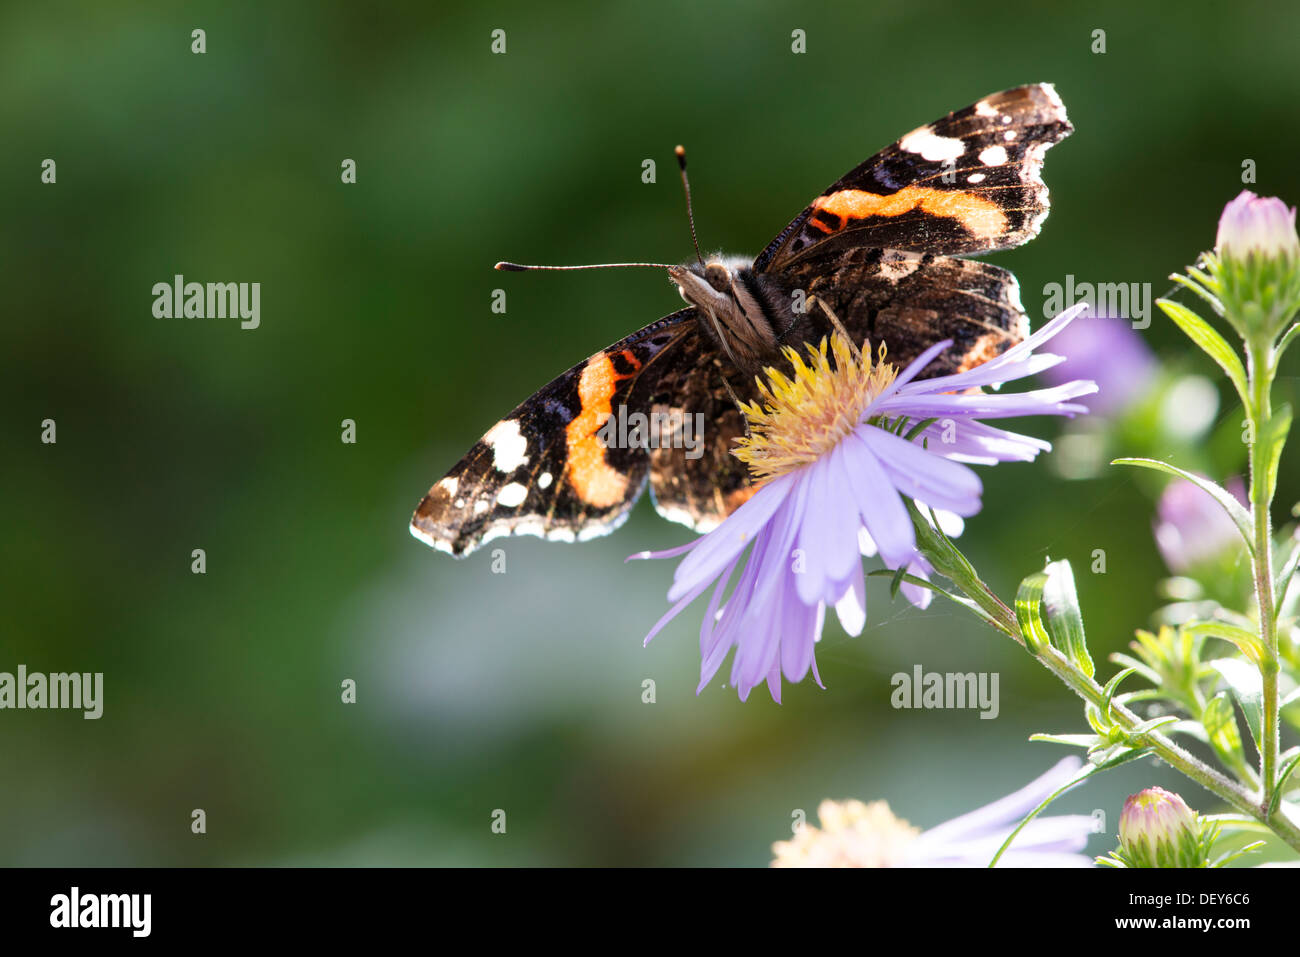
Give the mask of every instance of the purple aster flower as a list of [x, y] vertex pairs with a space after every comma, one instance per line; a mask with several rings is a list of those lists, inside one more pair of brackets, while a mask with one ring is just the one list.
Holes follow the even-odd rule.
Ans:
[[[1181, 574], [1241, 543], [1240, 533], [1232, 520], [1211, 496], [1193, 483], [1184, 479], [1175, 479], [1166, 486], [1157, 505], [1158, 520], [1152, 525], [1155, 541], [1170, 572]], [[1245, 486], [1239, 478], [1227, 482], [1227, 489], [1247, 508]]]
[[1215, 250], [1225, 259], [1245, 260], [1252, 252], [1267, 258], [1286, 257], [1300, 258], [1300, 238], [1296, 230], [1296, 210], [1275, 197], [1260, 197], [1244, 189], [1237, 197], [1226, 205], [1219, 221]]
[[[923, 832], [893, 815], [886, 802], [823, 801], [818, 810], [821, 828], [806, 824], [791, 840], [773, 844], [773, 867], [986, 867], [1020, 821], [1074, 775], [1083, 762], [1070, 756], [1022, 789], [991, 804]], [[998, 862], [1001, 867], [1088, 867], [1093, 861], [1081, 852], [1095, 829], [1093, 818], [1087, 815], [1039, 817], [1027, 824]]]
[[1155, 356], [1128, 319], [1112, 316], [1096, 316], [1084, 314], [1056, 336], [1053, 346], [1068, 358], [1044, 373], [1044, 380], [1053, 386], [1079, 379], [1097, 382], [1098, 391], [1083, 402], [1094, 415], [1116, 416], [1143, 396], [1151, 387], [1156, 368]]
[[[1027, 415], [1071, 415], [1088, 410], [1071, 400], [1096, 390], [1095, 383], [1078, 381], [1022, 393], [986, 392], [982, 389], [1037, 374], [1063, 358], [1033, 351], [1064, 329], [1084, 307], [1069, 309], [1007, 352], [968, 371], [919, 381], [915, 376], [953, 343], [945, 340], [926, 351], [901, 373], [867, 353], [859, 355], [841, 334], [818, 349], [809, 348], [809, 364], [793, 348], [785, 351], [795, 377], [770, 369], [761, 400], [743, 408], [751, 431], [735, 451], [762, 487], [713, 531], [677, 549], [632, 558], [682, 557], [667, 597], [673, 606], [648, 633], [646, 643], [688, 605], [712, 588], [700, 632], [702, 690], [734, 646], [731, 680], [743, 701], [755, 685], [765, 681], [774, 700], [780, 701], [781, 677], [798, 682], [811, 670], [820, 685], [813, 655], [828, 605], [833, 605], [846, 632], [857, 636], [865, 625], [865, 587], [861, 556], [876, 551], [887, 565], [926, 579], [930, 567], [919, 551], [904, 497], [959, 516], [972, 516], [981, 508], [982, 482], [969, 465], [1032, 460], [1050, 444], [993, 426], [981, 420]], [[905, 581], [901, 590], [914, 605], [925, 607], [930, 589]], [[910, 439], [898, 425], [933, 420]], [[739, 568], [738, 579], [725, 601], [728, 585]]]

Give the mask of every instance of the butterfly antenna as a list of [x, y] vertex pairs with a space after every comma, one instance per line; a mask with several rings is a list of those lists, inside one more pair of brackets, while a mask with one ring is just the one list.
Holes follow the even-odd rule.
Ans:
[[700, 266], [704, 267], [704, 261], [701, 254], [694, 222], [690, 188], [687, 173], [685, 149], [681, 144], [675, 148], [675, 154], [679, 165], [686, 201], [688, 217], [693, 243]]
[[639, 267], [665, 269], [673, 267], [668, 264], [645, 262], [635, 262], [577, 265], [539, 265], [519, 264], [503, 261], [495, 264], [495, 269], [501, 271], [512, 271], [516, 272], [546, 270], [563, 271], [614, 268], [626, 268]]

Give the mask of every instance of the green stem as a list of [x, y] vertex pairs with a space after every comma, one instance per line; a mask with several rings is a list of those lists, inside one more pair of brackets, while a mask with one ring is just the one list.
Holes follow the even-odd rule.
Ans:
[[[1267, 803], [1258, 802], [1247, 790], [1214, 768], [1194, 756], [1159, 731], [1149, 731], [1136, 736], [1136, 740], [1143, 746], [1151, 748], [1161, 759], [1235, 808], [1266, 825], [1292, 848], [1300, 853], [1300, 824], [1280, 812], [1269, 816]], [[1036, 654], [1037, 659], [1080, 697], [1100, 709], [1104, 698], [1104, 689], [1052, 646], [1044, 645]], [[1140, 718], [1124, 706], [1112, 699], [1110, 706], [1110, 718], [1124, 730], [1131, 731], [1142, 723]]]
[[[1161, 759], [1236, 809], [1256, 819], [1269, 828], [1291, 847], [1300, 853], [1300, 824], [1279, 810], [1270, 815], [1268, 791], [1264, 800], [1256, 800], [1252, 793], [1213, 767], [1200, 760], [1158, 730], [1136, 736], [1142, 746], [1150, 747]], [[1033, 652], [1039, 661], [1080, 697], [1100, 709], [1104, 699], [1104, 689], [1052, 645], [1044, 645]], [[997, 628], [1028, 649], [1014, 612], [976, 576], [976, 587], [965, 591], [990, 617]], [[1111, 699], [1109, 716], [1123, 729], [1131, 732], [1144, 722], [1127, 707]], [[1277, 740], [1276, 669], [1273, 681], [1274, 748]]]
[[1273, 551], [1271, 521], [1271, 490], [1268, 476], [1273, 440], [1269, 430], [1272, 418], [1271, 389], [1275, 370], [1273, 348], [1269, 341], [1248, 345], [1248, 372], [1252, 402], [1247, 411], [1252, 431], [1250, 447], [1250, 504], [1253, 522], [1253, 576], [1259, 619], [1260, 638], [1265, 650], [1260, 666], [1262, 685], [1262, 719], [1260, 747], [1260, 803], [1266, 814], [1275, 792], [1279, 744], [1278, 643], [1273, 575]]

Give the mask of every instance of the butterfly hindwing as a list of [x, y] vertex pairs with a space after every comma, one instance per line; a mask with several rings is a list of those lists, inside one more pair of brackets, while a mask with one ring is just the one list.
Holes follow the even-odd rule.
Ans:
[[460, 558], [490, 539], [507, 534], [530, 534], [557, 540], [581, 540], [614, 530], [643, 491], [650, 465], [646, 449], [605, 444], [598, 432], [620, 405], [636, 410], [637, 381], [697, 328], [693, 309], [684, 309], [632, 334], [557, 377], [496, 424], [422, 499], [411, 520], [411, 533], [431, 546]]
[[[783, 278], [829, 307], [858, 345], [867, 339], [873, 352], [884, 342], [889, 362], [901, 369], [940, 339], [953, 339], [953, 346], [929, 364], [920, 377], [926, 378], [963, 371], [994, 357], [1028, 336], [1029, 322], [1020, 301], [1019, 286], [1015, 276], [1003, 268], [981, 261], [894, 250], [854, 249], [795, 264]], [[814, 342], [830, 332], [830, 324], [815, 302], [809, 309], [809, 325], [793, 330], [796, 339]]]
[[1048, 192], [1041, 175], [1045, 151], [1073, 131], [1062, 103], [1051, 84], [1034, 84], [997, 93], [913, 131], [854, 169], [818, 195], [754, 261], [755, 271], [780, 271], [797, 261], [838, 249], [870, 247], [954, 255], [987, 252], [1015, 247], [1034, 237], [1049, 209]]
[[754, 395], [753, 384], [727, 369], [721, 351], [697, 329], [675, 346], [673, 361], [662, 365], [655, 376], [637, 384], [650, 395], [642, 402], [671, 421], [691, 421], [691, 442], [660, 442], [650, 452], [650, 486], [655, 507], [661, 516], [701, 532], [710, 530], [752, 495], [753, 489], [746, 466], [731, 453], [737, 438], [745, 434], [745, 422], [736, 405], [736, 397], [748, 402]]

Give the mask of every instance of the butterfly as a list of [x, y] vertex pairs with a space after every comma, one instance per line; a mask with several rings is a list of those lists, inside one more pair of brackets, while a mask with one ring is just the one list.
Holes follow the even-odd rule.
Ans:
[[[834, 330], [832, 315], [857, 344], [886, 345], [888, 360], [901, 368], [937, 341], [952, 339], [955, 345], [924, 369], [922, 377], [960, 372], [995, 357], [1025, 337], [1030, 329], [1014, 275], [1000, 267], [961, 256], [1014, 248], [1036, 236], [1050, 208], [1041, 174], [1045, 151], [1072, 132], [1063, 104], [1051, 84], [1034, 84], [999, 92], [911, 132], [828, 186], [754, 258], [712, 256], [680, 265], [663, 265], [687, 306], [627, 336], [559, 375], [494, 425], [421, 500], [410, 523], [413, 536], [458, 558], [502, 534], [531, 534], [553, 540], [580, 541], [611, 532], [623, 522], [648, 483], [658, 513], [702, 533], [714, 528], [757, 490], [748, 470], [730, 451], [747, 427], [737, 404], [756, 398], [755, 375], [784, 362], [781, 347], [817, 343]], [[690, 196], [683, 151], [678, 151], [689, 211]], [[538, 267], [499, 263], [506, 270], [597, 267]]]

